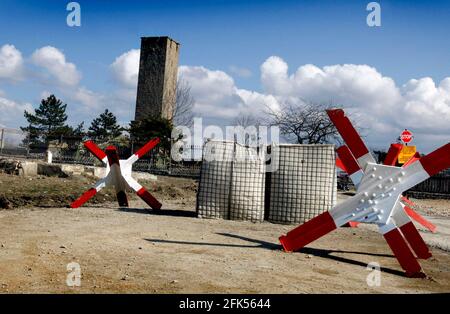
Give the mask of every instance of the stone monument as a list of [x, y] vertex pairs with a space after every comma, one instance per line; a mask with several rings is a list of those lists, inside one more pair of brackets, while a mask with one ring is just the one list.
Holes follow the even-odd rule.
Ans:
[[136, 122], [147, 117], [160, 117], [168, 119], [172, 119], [176, 97], [176, 90], [178, 67], [178, 60], [180, 44], [168, 37], [141, 37], [141, 50], [136, 105], [135, 118]]

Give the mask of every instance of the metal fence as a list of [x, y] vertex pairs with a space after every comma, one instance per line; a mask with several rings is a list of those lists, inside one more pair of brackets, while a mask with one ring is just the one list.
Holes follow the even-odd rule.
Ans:
[[450, 169], [448, 169], [428, 179], [408, 190], [406, 194], [413, 197], [422, 198], [443, 198], [450, 199]]
[[[182, 146], [183, 155], [180, 161], [173, 160], [168, 153], [160, 150], [153, 150], [143, 157], [133, 165], [133, 170], [158, 174], [191, 177], [198, 177], [200, 173], [202, 150], [201, 146], [189, 145], [191, 146]], [[0, 128], [0, 156], [25, 159], [46, 160], [48, 146], [33, 146], [28, 144], [28, 133], [18, 129]], [[82, 143], [85, 138], [84, 137], [62, 137], [54, 143], [52, 163], [61, 164], [78, 164], [90, 166], [103, 166], [92, 154], [85, 149]], [[127, 143], [110, 141], [99, 146], [104, 149], [107, 145], [113, 145], [117, 147], [121, 159], [126, 159], [139, 149], [131, 140]], [[196, 160], [192, 160], [190, 156], [201, 156]], [[95, 139], [91, 139], [99, 143], [102, 141]]]
[[[192, 177], [200, 177], [202, 146], [191, 146], [183, 146], [183, 154], [184, 158], [180, 161], [175, 161], [170, 158], [160, 153], [151, 152], [133, 165], [133, 170], [147, 172], [157, 174]], [[29, 145], [28, 137], [28, 133], [19, 129], [7, 128], [0, 128], [0, 156], [13, 157], [26, 159], [45, 160], [47, 147], [45, 146], [38, 147]], [[53, 158], [53, 163], [70, 164], [78, 164], [94, 166], [101, 166], [97, 159], [84, 149], [82, 145], [82, 138], [78, 137], [60, 137], [59, 143], [67, 143], [66, 147], [60, 150]], [[416, 197], [439, 197], [450, 198], [450, 168], [432, 177], [418, 185], [410, 189], [407, 194]], [[116, 143], [119, 149], [119, 154], [121, 158], [128, 158], [136, 149], [131, 141], [128, 145], [123, 146], [123, 143]], [[338, 177], [338, 186], [342, 180]], [[351, 186], [348, 182], [345, 186]], [[193, 161], [191, 157], [196, 157]]]

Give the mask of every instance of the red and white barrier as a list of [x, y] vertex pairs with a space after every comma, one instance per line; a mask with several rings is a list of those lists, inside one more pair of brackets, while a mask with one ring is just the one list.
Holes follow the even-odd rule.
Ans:
[[115, 188], [118, 202], [120, 207], [128, 207], [129, 205], [126, 193], [127, 188], [134, 190], [137, 194], [142, 199], [153, 209], [157, 210], [161, 208], [161, 203], [155, 198], [143, 187], [135, 180], [132, 177], [132, 165], [144, 155], [156, 146], [161, 141], [157, 138], [151, 140], [127, 160], [120, 160], [116, 148], [112, 146], [107, 147], [105, 151], [101, 150], [93, 141], [87, 141], [83, 144], [90, 152], [107, 166], [105, 177], [99, 180], [94, 187], [85, 192], [83, 195], [71, 204], [71, 208], [77, 208], [81, 206], [94, 196], [98, 192], [103, 188], [107, 186], [114, 186]]
[[[347, 146], [343, 145], [336, 150], [339, 160], [342, 165], [341, 169], [344, 168], [357, 189], [364, 173], [358, 164], [351, 151]], [[436, 232], [436, 226], [414, 211], [412, 207], [416, 207], [413, 202], [402, 196], [401, 200], [409, 205], [404, 207], [406, 214], [432, 232]], [[403, 144], [391, 144], [383, 164], [392, 166], [396, 165], [400, 153], [403, 147]], [[416, 161], [420, 159], [420, 155], [416, 154], [402, 166], [404, 168]], [[357, 227], [358, 222], [351, 221], [344, 227]]]
[[[426, 245], [405, 211], [405, 205], [401, 203], [401, 194], [405, 191], [441, 171], [450, 167], [450, 142], [442, 147], [412, 163], [407, 168], [376, 164], [375, 160], [343, 111], [338, 109], [328, 111], [327, 113], [341, 135], [363, 174], [362, 178], [359, 183], [356, 195], [337, 205], [329, 211], [327, 211], [280, 237], [280, 242], [286, 251], [294, 251], [299, 249], [339, 227], [353, 221], [376, 224], [408, 277], [424, 277], [420, 266], [409, 246], [410, 246], [418, 258], [427, 258], [431, 255]], [[342, 160], [343, 156], [339, 156]]]

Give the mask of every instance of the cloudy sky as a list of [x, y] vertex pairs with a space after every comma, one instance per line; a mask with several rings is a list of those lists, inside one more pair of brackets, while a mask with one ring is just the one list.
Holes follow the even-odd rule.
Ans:
[[259, 114], [267, 105], [276, 108], [286, 102], [302, 99], [314, 102], [339, 104], [355, 112], [364, 124], [370, 146], [376, 148], [387, 147], [405, 127], [412, 130], [419, 150], [426, 152], [450, 140], [450, 3], [446, 1], [420, 2], [380, 1], [382, 27], [368, 27], [366, 23], [368, 1], [109, 1], [81, 1], [81, 27], [69, 27], [66, 23], [68, 1], [59, 0], [23, 1], [1, 0], [0, 9], [0, 125], [14, 128], [24, 124], [23, 111], [36, 108], [41, 98], [53, 93], [68, 104], [70, 123], [74, 125], [84, 120], [87, 124], [107, 107], [118, 116], [121, 123], [126, 124], [133, 118], [135, 101], [141, 36], [169, 36], [181, 43], [179, 74], [190, 83], [195, 101], [194, 114], [205, 119], [205, 123], [230, 124], [236, 116], [245, 113]]

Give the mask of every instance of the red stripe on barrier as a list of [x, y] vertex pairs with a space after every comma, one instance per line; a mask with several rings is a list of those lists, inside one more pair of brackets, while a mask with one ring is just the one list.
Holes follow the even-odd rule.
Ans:
[[426, 172], [431, 176], [432, 176], [450, 167], [450, 143], [448, 143], [427, 155], [423, 157], [419, 160]]
[[347, 168], [346, 170], [345, 166], [341, 160], [342, 159], [336, 158], [336, 167], [337, 167], [343, 171], [347, 173], [348, 173]]
[[383, 163], [385, 164], [383, 165], [395, 166], [397, 162], [399, 154], [403, 148], [403, 145], [401, 144], [391, 144], [387, 154]]
[[357, 228], [357, 227], [359, 224], [359, 222], [355, 222], [351, 221], [342, 226], [344, 227]]
[[112, 146], [108, 146], [106, 149], [106, 154], [108, 157], [108, 161], [110, 166], [114, 165], [115, 164], [120, 166], [119, 158], [118, 153], [116, 147]]
[[346, 172], [350, 175], [360, 170], [360, 168], [355, 158], [348, 147], [344, 145], [344, 146], [339, 147], [336, 151], [336, 152], [344, 165], [346, 169]]
[[137, 195], [147, 203], [152, 209], [157, 210], [161, 209], [162, 205], [159, 201], [155, 198], [143, 187], [138, 191], [137, 190]]
[[405, 206], [404, 208], [407, 215], [426, 228], [432, 232], [435, 233], [437, 228], [434, 224], [427, 220], [426, 219], [411, 208], [409, 206]]
[[335, 126], [347, 145], [354, 156], [357, 159], [369, 153], [369, 151], [354, 127], [342, 109], [336, 109], [332, 110], [327, 110], [327, 113], [330, 119]]
[[401, 198], [402, 201], [410, 205], [411, 206], [415, 206], [415, 205], [411, 200], [410, 201], [407, 197], [403, 196]]
[[431, 257], [432, 255], [428, 247], [419, 233], [412, 222], [408, 222], [408, 223], [400, 227], [400, 229], [404, 236], [407, 241], [416, 254], [418, 258], [423, 259], [427, 259]]
[[405, 275], [408, 277], [419, 277], [423, 278], [425, 275], [421, 271], [421, 267], [410, 250], [405, 240], [398, 229], [394, 229], [383, 235], [388, 244], [401, 266], [405, 271]]
[[106, 156], [105, 152], [100, 149], [93, 141], [86, 141], [84, 144], [85, 147], [96, 157], [101, 161], [106, 157]]
[[139, 158], [140, 158], [144, 155], [149, 151], [155, 147], [160, 141], [159, 137], [151, 140], [135, 153], [138, 157]]
[[78, 208], [80, 207], [90, 199], [94, 196], [96, 195], [97, 191], [95, 188], [91, 188], [83, 194], [69, 206], [71, 206], [71, 208]]
[[279, 239], [285, 251], [288, 252], [296, 251], [302, 248], [306, 245], [334, 230], [337, 228], [332, 217], [329, 212], [325, 212], [312, 219], [287, 233], [287, 236], [281, 236]]

